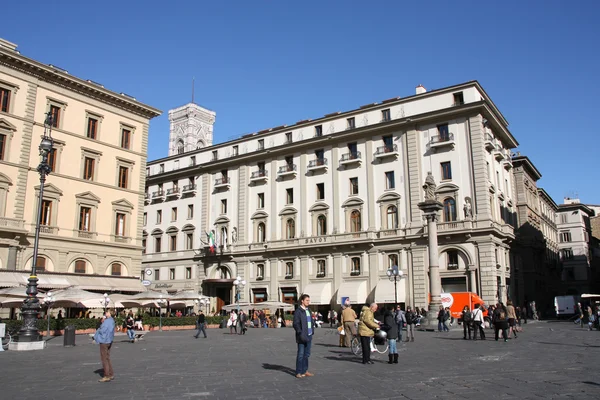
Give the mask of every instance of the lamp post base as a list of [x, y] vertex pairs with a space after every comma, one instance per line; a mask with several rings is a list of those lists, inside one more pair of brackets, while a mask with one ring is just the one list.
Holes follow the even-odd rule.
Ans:
[[21, 341], [17, 342], [11, 342], [9, 345], [9, 351], [22, 351], [43, 350], [46, 346], [46, 341], [40, 340], [42, 341], [35, 341], [25, 342]]

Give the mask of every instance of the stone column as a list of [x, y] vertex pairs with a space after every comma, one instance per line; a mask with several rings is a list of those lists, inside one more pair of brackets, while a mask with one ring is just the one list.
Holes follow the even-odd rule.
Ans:
[[428, 248], [429, 270], [430, 296], [429, 312], [437, 312], [442, 303], [441, 302], [441, 279], [439, 269], [438, 241], [437, 236], [437, 210], [426, 211], [424, 209], [426, 220], [427, 218], [428, 238]]
[[476, 276], [476, 272], [474, 266], [469, 266], [469, 290], [474, 293], [478, 293], [477, 289]]
[[18, 247], [14, 246], [9, 246], [8, 252], [7, 269], [10, 270], [16, 270], [17, 256]]

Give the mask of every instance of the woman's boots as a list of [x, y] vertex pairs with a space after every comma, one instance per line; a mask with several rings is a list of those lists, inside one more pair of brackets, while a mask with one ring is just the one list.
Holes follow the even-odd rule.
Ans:
[[394, 363], [397, 364], [398, 364], [399, 354], [397, 353], [393, 355], [394, 357]]
[[388, 354], [388, 364], [398, 364], [398, 359], [399, 355], [397, 353], [395, 354]]

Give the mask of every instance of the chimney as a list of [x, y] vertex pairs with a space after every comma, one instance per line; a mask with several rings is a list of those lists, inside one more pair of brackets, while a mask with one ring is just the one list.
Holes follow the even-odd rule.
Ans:
[[422, 94], [426, 92], [426, 88], [422, 85], [421, 84], [416, 87], [416, 93], [417, 95]]
[[13, 51], [18, 52], [16, 49], [17, 49], [17, 45], [4, 39], [0, 38], [0, 46], [1, 48], [5, 48]]

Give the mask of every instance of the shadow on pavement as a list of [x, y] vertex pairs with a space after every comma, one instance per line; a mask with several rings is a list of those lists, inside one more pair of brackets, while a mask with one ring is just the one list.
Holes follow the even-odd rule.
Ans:
[[595, 345], [575, 344], [566, 343], [550, 342], [545, 342], [537, 341], [533, 343], [552, 345], [569, 346], [574, 347], [593, 348], [600, 348], [600, 345]]
[[595, 382], [587, 381], [582, 381], [582, 383], [590, 385], [599, 386], [600, 386], [600, 384]]
[[355, 363], [361, 363], [362, 361], [362, 359], [355, 356], [348, 357], [344, 357], [338, 356], [339, 357], [329, 356], [325, 356], [324, 358], [329, 360], [338, 361], [343, 361]]
[[296, 374], [295, 370], [286, 366], [278, 365], [263, 363], [263, 369], [272, 370], [283, 372], [290, 375], [295, 376]]
[[321, 343], [316, 343], [314, 344], [318, 346], [329, 347], [335, 347], [344, 348], [341, 346], [333, 344]]

